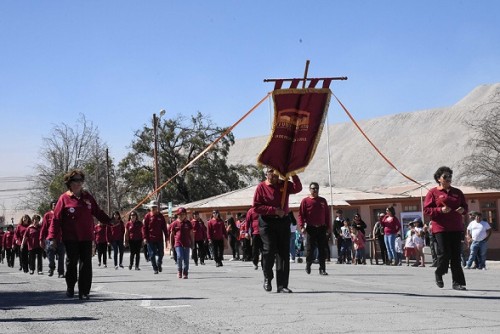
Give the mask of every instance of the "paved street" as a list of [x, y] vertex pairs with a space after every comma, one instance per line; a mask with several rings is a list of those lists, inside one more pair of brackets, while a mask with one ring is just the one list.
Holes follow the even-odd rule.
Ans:
[[[52, 277], [25, 274], [4, 264], [0, 265], [0, 333], [239, 333], [389, 333], [393, 332], [416, 333], [500, 333], [500, 263], [489, 263], [488, 271], [466, 270], [468, 291], [461, 292], [451, 289], [451, 276], [445, 275], [445, 289], [438, 289], [434, 282], [433, 268], [393, 267], [378, 265], [337, 265], [332, 262], [327, 265], [328, 276], [319, 276], [317, 264], [309, 276], [304, 271], [304, 264], [291, 264], [290, 286], [294, 294], [277, 294], [275, 284], [270, 294], [262, 289], [262, 273], [253, 269], [252, 263], [224, 261], [224, 267], [216, 268], [210, 260], [205, 267], [191, 264], [190, 277], [186, 280], [177, 278], [173, 260], [167, 258], [162, 273], [154, 276], [150, 265], [142, 260], [142, 271], [98, 267], [94, 257], [94, 277], [90, 300], [68, 299], [65, 295], [65, 280]], [[128, 264], [128, 252], [123, 262]]]

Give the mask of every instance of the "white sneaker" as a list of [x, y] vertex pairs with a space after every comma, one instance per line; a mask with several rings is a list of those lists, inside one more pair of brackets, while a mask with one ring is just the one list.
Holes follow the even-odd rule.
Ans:
[[120, 268], [117, 266], [115, 266], [115, 270], [118, 270]]
[[290, 259], [290, 263], [295, 263], [296, 262], [295, 259]]
[[235, 258], [232, 258], [228, 261], [235, 261]]

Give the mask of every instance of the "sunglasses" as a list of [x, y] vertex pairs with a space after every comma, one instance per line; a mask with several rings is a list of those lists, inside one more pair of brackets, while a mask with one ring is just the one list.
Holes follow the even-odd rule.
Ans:
[[71, 178], [70, 181], [73, 182], [84, 182], [84, 179], [82, 178]]

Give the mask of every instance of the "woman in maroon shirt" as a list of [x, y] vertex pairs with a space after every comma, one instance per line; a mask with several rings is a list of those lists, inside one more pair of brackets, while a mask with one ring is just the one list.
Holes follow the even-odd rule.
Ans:
[[40, 222], [41, 218], [39, 215], [34, 215], [32, 219], [32, 223], [26, 230], [22, 242], [21, 249], [27, 249], [28, 253], [28, 257], [29, 269], [31, 275], [33, 275], [35, 270], [35, 262], [37, 262], [37, 271], [38, 275], [43, 275], [43, 269], [42, 265], [43, 261], [42, 257], [43, 253], [43, 249], [41, 248], [39, 240], [40, 238], [41, 226]]
[[452, 277], [452, 287], [456, 290], [466, 290], [466, 283], [465, 278], [461, 264], [461, 245], [464, 228], [463, 216], [467, 214], [468, 206], [462, 191], [451, 186], [452, 177], [453, 171], [448, 167], [444, 166], [435, 171], [434, 178], [439, 186], [430, 189], [426, 196], [424, 203], [424, 214], [431, 217], [432, 232], [436, 240], [437, 246], [437, 266], [435, 272], [436, 283], [439, 288], [443, 288], [444, 284], [442, 276], [448, 272], [448, 267], [451, 267]]
[[22, 241], [25, 233], [27, 229], [32, 223], [32, 221], [29, 215], [25, 214], [21, 219], [15, 230], [14, 237], [15, 247], [19, 252], [20, 271], [22, 270], [26, 273], [28, 273], [29, 264], [28, 255], [28, 248], [21, 248]]
[[64, 176], [64, 182], [69, 190], [60, 196], [54, 210], [54, 218], [50, 227], [48, 237], [53, 248], [57, 245], [57, 241], [61, 236], [67, 252], [67, 272], [65, 277], [67, 286], [66, 296], [73, 299], [75, 286], [78, 281], [79, 299], [89, 299], [88, 295], [90, 291], [92, 282], [92, 243], [94, 236], [94, 216], [103, 223], [109, 224], [111, 219], [98, 205], [93, 197], [90, 193], [83, 189], [83, 184], [85, 177], [83, 171], [75, 169], [71, 171]]
[[130, 246], [130, 259], [129, 270], [131, 270], [134, 264], [134, 258], [135, 260], [135, 270], [140, 270], [139, 264], [140, 260], [140, 256], [143, 240], [142, 228], [143, 226], [142, 222], [138, 219], [138, 214], [136, 211], [132, 211], [129, 215], [127, 223], [125, 227], [125, 239], [126, 245]]
[[395, 261], [396, 257], [395, 242], [396, 237], [401, 228], [400, 222], [395, 215], [395, 209], [391, 206], [386, 209], [386, 215], [380, 219], [380, 223], [384, 228], [384, 239], [387, 250], [388, 256], [388, 264], [396, 265]]
[[109, 234], [108, 235], [108, 241], [111, 245], [113, 249], [114, 265], [116, 271], [119, 267], [124, 269], [123, 263], [124, 247], [125, 227], [120, 214], [118, 211], [114, 211], [112, 220], [110, 228], [108, 230]]

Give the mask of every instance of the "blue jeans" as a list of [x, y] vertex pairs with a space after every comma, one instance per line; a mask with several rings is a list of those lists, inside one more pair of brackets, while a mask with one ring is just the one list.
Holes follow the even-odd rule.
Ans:
[[158, 271], [158, 266], [162, 266], [162, 261], [164, 254], [163, 242], [159, 241], [161, 242], [148, 242], [148, 251], [151, 263], [154, 270], [154, 271]]
[[467, 262], [467, 267], [471, 267], [473, 261], [474, 261], [476, 257], [477, 255], [478, 260], [478, 264], [477, 269], [481, 269], [485, 268], [486, 255], [487, 251], [487, 244], [486, 240], [481, 240], [483, 241], [473, 241], [470, 248], [470, 253], [469, 258]]
[[[116, 240], [111, 242], [111, 245], [113, 249], [114, 259], [114, 265], [115, 267], [119, 265], [118, 264], [121, 266], [123, 261], [124, 249], [123, 241], [119, 240]], [[119, 258], [119, 263], [118, 261]]]
[[388, 260], [391, 261], [394, 259], [396, 259], [396, 255], [395, 244], [396, 234], [390, 234], [388, 235], [384, 235], [384, 239], [386, 246], [388, 254]]
[[183, 274], [187, 274], [189, 269], [190, 248], [191, 247], [186, 247], [176, 246], [175, 248], [177, 255], [177, 266], [178, 272], [183, 272]]
[[49, 264], [49, 269], [53, 271], [54, 271], [56, 267], [55, 264], [55, 255], [57, 254], [58, 258], [57, 271], [59, 275], [64, 275], [65, 271], [65, 250], [64, 243], [60, 242], [57, 243], [57, 245], [56, 249], [50, 247], [50, 241], [46, 239], [46, 251]]

